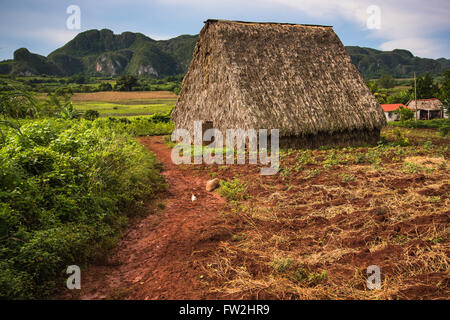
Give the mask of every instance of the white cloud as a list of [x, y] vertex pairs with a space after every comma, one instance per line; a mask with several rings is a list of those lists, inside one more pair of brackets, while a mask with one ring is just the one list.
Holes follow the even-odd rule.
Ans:
[[404, 38], [402, 39], [398, 39], [392, 40], [385, 42], [380, 45], [380, 49], [387, 51], [394, 50], [392, 49], [408, 48], [414, 52], [414, 54], [420, 57], [434, 57], [436, 58], [444, 56], [439, 54], [442, 52], [445, 52], [445, 48], [441, 44], [440, 42], [434, 40], [430, 40], [422, 38]]
[[266, 0], [275, 3], [282, 3], [315, 17], [324, 16], [329, 19], [343, 18], [348, 21], [352, 21], [360, 26], [361, 30], [367, 29], [366, 23], [369, 16], [366, 11], [369, 6], [376, 5], [381, 9], [381, 29], [370, 30], [370, 36], [384, 41], [379, 47], [384, 50], [399, 48], [411, 50], [416, 55], [432, 57], [438, 57], [446, 54], [440, 40], [431, 38], [434, 34], [450, 30], [450, 23], [448, 19], [450, 15], [450, 2], [443, 0], [430, 0], [426, 1], [416, 0], [403, 1], [373, 0], [351, 0], [343, 1], [321, 0], [306, 0], [302, 1], [288, 0]]
[[20, 34], [24, 37], [35, 39], [38, 39], [46, 43], [51, 45], [60, 46], [66, 43], [74, 38], [80, 31], [74, 31], [63, 28], [54, 29], [50, 28], [40, 28], [42, 29], [27, 30], [23, 30]]
[[[269, 7], [276, 7], [285, 6], [315, 18], [319, 18], [327, 24], [333, 24], [343, 19], [349, 22], [353, 22], [360, 30], [368, 32], [368, 37], [378, 39], [382, 42], [380, 49], [392, 48], [397, 45], [401, 48], [411, 50], [414, 54], [436, 58], [444, 55], [448, 56], [450, 52], [444, 52], [450, 48], [442, 46], [441, 40], [432, 37], [436, 34], [450, 32], [450, 0], [399, 0], [395, 1], [389, 0], [288, 0], [259, 0], [258, 5]], [[366, 10], [371, 4], [379, 7], [381, 11], [381, 29], [367, 30], [366, 22], [369, 16]], [[216, 9], [224, 6], [224, 1], [204, 0], [190, 0], [188, 5], [201, 8]], [[256, 2], [247, 0], [230, 0], [225, 2], [227, 7], [240, 7], [247, 6]], [[157, 0], [163, 3], [177, 5], [187, 4], [182, 0]]]

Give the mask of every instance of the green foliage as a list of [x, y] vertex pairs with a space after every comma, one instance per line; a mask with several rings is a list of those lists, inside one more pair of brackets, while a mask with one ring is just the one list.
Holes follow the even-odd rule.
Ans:
[[96, 110], [95, 110], [90, 109], [85, 112], [84, 113], [84, 118], [88, 120], [92, 120], [90, 121], [97, 119], [99, 116], [100, 115], [98, 111]]
[[442, 83], [441, 90], [440, 99], [444, 106], [445, 112], [446, 110], [447, 115], [450, 115], [450, 69], [444, 72], [444, 78]]
[[248, 196], [246, 192], [247, 188], [247, 185], [239, 180], [240, 179], [236, 178], [231, 181], [221, 181], [220, 183], [220, 187], [218, 190], [219, 194], [226, 198], [228, 200], [237, 201], [244, 200], [248, 198]]
[[399, 127], [412, 128], [439, 129], [443, 127], [447, 127], [447, 129], [450, 125], [450, 119], [434, 119], [430, 120], [415, 120], [417, 121], [412, 120], [391, 122], [388, 123], [389, 126]]
[[351, 182], [356, 180], [354, 179], [356, 179], [354, 175], [350, 174], [343, 174], [342, 177], [341, 181], [344, 182]]
[[119, 91], [132, 91], [133, 89], [137, 84], [137, 78], [131, 75], [123, 75], [125, 76], [121, 76], [117, 81], [115, 89]]
[[112, 91], [113, 89], [110, 83], [106, 82], [101, 82], [98, 87], [98, 91]]
[[154, 114], [151, 118], [149, 118], [151, 122], [156, 123], [169, 123], [171, 120], [170, 116], [171, 112], [171, 109], [169, 112], [164, 114], [162, 113], [158, 113]]
[[407, 133], [403, 133], [402, 131], [397, 128], [395, 131], [396, 138], [395, 143], [401, 146], [407, 146], [410, 144], [409, 139], [407, 136]]
[[68, 120], [79, 119], [83, 114], [82, 112], [74, 108], [72, 103], [73, 102], [69, 101], [63, 107], [61, 111], [59, 116], [64, 119]]
[[72, 264], [83, 266], [90, 260], [100, 258], [113, 247], [126, 221], [125, 209], [135, 208], [143, 199], [153, 195], [165, 186], [157, 170], [155, 158], [123, 130], [117, 130], [98, 121], [52, 119], [26, 120], [20, 128], [21, 134], [11, 129], [6, 130], [6, 140], [0, 143], [0, 299], [37, 298], [52, 294], [64, 284], [65, 269]]
[[377, 100], [380, 104], [388, 104], [401, 103], [406, 104], [414, 97], [409, 90], [402, 88], [403, 87], [397, 88], [398, 87], [387, 89], [383, 88], [379, 88], [376, 86], [372, 92], [375, 96]]
[[309, 271], [301, 267], [296, 269], [293, 273], [293, 279], [298, 282], [307, 284], [309, 286], [315, 286], [322, 282], [325, 282], [328, 278], [328, 273], [324, 270], [319, 273], [320, 272], [315, 272]]
[[310, 286], [314, 286], [318, 284], [327, 280], [328, 278], [328, 274], [325, 270], [319, 273], [313, 272], [312, 271], [309, 275], [308, 273], [308, 283]]
[[95, 121], [97, 126], [107, 127], [115, 130], [118, 132], [125, 132], [135, 136], [162, 135], [172, 134], [175, 125], [171, 122], [158, 122], [153, 119], [154, 116], [140, 116], [138, 117], [128, 117], [118, 118], [112, 117], [104, 118], [100, 118]]
[[5, 119], [12, 118], [14, 119], [30, 117], [36, 117], [40, 111], [40, 107], [38, 102], [34, 94], [28, 91], [15, 88], [10, 88], [13, 90], [4, 91], [0, 91], [0, 117]]
[[377, 86], [382, 88], [386, 88], [387, 89], [392, 88], [396, 85], [396, 81], [395, 80], [392, 76], [384, 74], [377, 80]]
[[290, 267], [292, 263], [292, 260], [289, 258], [281, 258], [277, 259], [274, 259], [276, 260], [272, 261], [271, 265], [277, 272], [281, 273], [285, 273]]
[[442, 83], [442, 87], [441, 87], [443, 94], [443, 98], [450, 98], [450, 68], [443, 73], [444, 78]]
[[413, 113], [415, 112], [410, 109], [405, 107], [400, 106], [399, 109], [395, 110], [394, 113], [395, 113], [399, 116], [399, 120], [402, 121], [413, 119], [415, 114]]
[[85, 84], [87, 81], [85, 76], [81, 74], [76, 74], [78, 75], [74, 75], [67, 79], [67, 83]]
[[414, 163], [410, 162], [405, 162], [402, 169], [402, 172], [407, 173], [413, 174], [414, 173], [420, 172], [423, 169], [420, 166]]
[[387, 91], [385, 103], [390, 104], [401, 103], [405, 105], [414, 97], [409, 90], [394, 90]]
[[[425, 99], [434, 98], [438, 97], [440, 93], [438, 85], [433, 81], [433, 79], [428, 72], [423, 77], [419, 75], [416, 80], [417, 99]], [[414, 93], [414, 88], [411, 88], [411, 93]]]
[[439, 130], [440, 135], [444, 137], [447, 136], [450, 130], [450, 124], [447, 123], [440, 126], [438, 130]]

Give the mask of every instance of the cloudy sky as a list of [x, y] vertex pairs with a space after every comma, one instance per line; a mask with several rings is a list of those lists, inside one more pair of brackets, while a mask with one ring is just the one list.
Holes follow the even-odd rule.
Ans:
[[[450, 0], [390, 0], [219, 0], [129, 0], [125, 1], [113, 0], [0, 0], [2, 9], [0, 13], [0, 60], [12, 58], [13, 51], [23, 46], [36, 53], [46, 55], [71, 39], [78, 33], [86, 30], [107, 28], [119, 33], [126, 31], [141, 32], [154, 39], [166, 39], [182, 34], [197, 34], [203, 26], [203, 21], [209, 18], [217, 18], [234, 20], [263, 21], [332, 25], [335, 31], [345, 45], [356, 45], [386, 50], [398, 48], [410, 50], [413, 54], [422, 57], [437, 58], [441, 57], [450, 58]], [[68, 18], [70, 28], [77, 27], [67, 10], [72, 4], [80, 7], [80, 29], [70, 30], [67, 25]]]

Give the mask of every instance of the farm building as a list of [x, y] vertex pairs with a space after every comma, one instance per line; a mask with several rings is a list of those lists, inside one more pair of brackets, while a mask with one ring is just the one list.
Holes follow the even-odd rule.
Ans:
[[387, 122], [399, 120], [399, 118], [398, 114], [395, 113], [395, 111], [400, 109], [401, 108], [407, 108], [405, 105], [400, 103], [401, 104], [382, 104], [381, 107], [383, 109]]
[[429, 99], [423, 99], [411, 100], [407, 105], [410, 109], [416, 112], [416, 118], [420, 120], [428, 120], [438, 118], [443, 118], [444, 116], [448, 117], [449, 116], [444, 114], [443, 105], [439, 99], [435, 98]]
[[201, 120], [205, 126], [217, 128], [223, 132], [228, 128], [255, 129], [280, 129], [280, 146], [303, 147], [316, 147], [322, 145], [334, 145], [343, 146], [363, 144], [373, 144], [378, 141], [381, 128], [386, 122], [382, 109], [367, 87], [331, 26], [322, 26], [276, 23], [260, 23], [220, 20], [207, 20], [201, 31], [176, 105], [171, 115], [176, 128], [185, 128], [193, 135], [194, 121]]

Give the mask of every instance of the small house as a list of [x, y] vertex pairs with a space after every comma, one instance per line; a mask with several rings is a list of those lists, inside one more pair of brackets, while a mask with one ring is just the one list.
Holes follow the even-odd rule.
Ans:
[[430, 99], [423, 99], [411, 100], [407, 105], [410, 109], [414, 111], [416, 115], [416, 119], [421, 120], [428, 120], [438, 118], [442, 118], [445, 116], [442, 102], [436, 98], [432, 98]]

